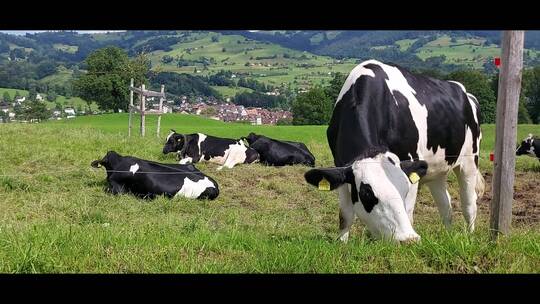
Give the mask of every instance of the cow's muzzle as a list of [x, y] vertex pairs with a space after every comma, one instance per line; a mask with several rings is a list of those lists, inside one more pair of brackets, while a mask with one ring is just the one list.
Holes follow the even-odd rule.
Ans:
[[96, 168], [100, 168], [101, 166], [101, 161], [99, 160], [94, 160], [91, 164], [92, 167]]

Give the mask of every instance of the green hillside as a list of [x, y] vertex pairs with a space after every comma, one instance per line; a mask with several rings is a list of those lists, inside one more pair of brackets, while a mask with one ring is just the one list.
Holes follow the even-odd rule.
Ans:
[[[80, 107], [85, 110], [88, 106], [86, 101], [78, 97], [67, 98], [64, 96], [59, 95], [55, 102], [50, 102], [46, 100], [46, 94], [40, 94], [45, 100], [48, 109], [54, 109], [56, 103], [60, 103], [64, 107], [71, 107], [76, 108]], [[4, 92], [8, 92], [12, 100], [18, 91], [20, 96], [28, 96], [28, 91], [24, 90], [5, 88], [0, 88], [0, 96], [3, 96]], [[98, 110], [97, 104], [93, 103], [89, 106], [93, 111]]]
[[[216, 33], [199, 33], [191, 35], [189, 42], [183, 42], [173, 45], [171, 51], [156, 51], [149, 53], [154, 71], [168, 71], [198, 75], [210, 75], [222, 70], [228, 70], [274, 86], [286, 85], [291, 84], [292, 88], [301, 87], [306, 87], [328, 81], [332, 78], [331, 73], [335, 72], [348, 73], [356, 65], [356, 61], [351, 59], [341, 61], [325, 56], [318, 56], [310, 53], [293, 50], [271, 43], [250, 40], [238, 35], [224, 35]], [[163, 56], [171, 56], [174, 60], [167, 64], [162, 62]], [[183, 60], [188, 65], [178, 67], [178, 60]]]

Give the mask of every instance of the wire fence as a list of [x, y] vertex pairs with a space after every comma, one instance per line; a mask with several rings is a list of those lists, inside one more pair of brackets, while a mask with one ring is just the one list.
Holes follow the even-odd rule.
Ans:
[[[109, 170], [105, 168], [107, 173], [120, 173], [143, 174], [166, 175], [196, 175], [200, 176], [204, 172], [192, 172], [183, 170], [179, 168], [170, 167], [165, 164], [160, 164], [158, 165], [174, 171], [140, 171], [136, 170], [132, 171], [126, 170]], [[71, 173], [86, 173], [90, 172], [94, 173], [98, 173], [100, 168], [88, 168], [86, 169], [80, 168], [76, 169], [63, 170], [45, 171], [41, 171], [37, 173], [20, 173], [8, 174], [0, 172], [0, 177], [12, 177], [23, 176], [30, 177], [38, 175], [63, 175]], [[455, 158], [457, 162], [458, 158], [466, 157], [478, 157], [478, 159], [487, 159], [477, 154], [472, 154], [468, 155], [444, 155], [445, 160], [448, 158]], [[362, 162], [362, 164], [381, 164], [381, 161], [367, 161], [357, 160]], [[414, 161], [424, 160], [426, 159], [415, 158], [411, 158], [413, 159], [401, 160], [400, 163]], [[346, 168], [350, 166], [336, 166], [331, 168]], [[194, 164], [185, 164], [188, 165], [196, 165]], [[135, 160], [135, 164], [137, 163]]]

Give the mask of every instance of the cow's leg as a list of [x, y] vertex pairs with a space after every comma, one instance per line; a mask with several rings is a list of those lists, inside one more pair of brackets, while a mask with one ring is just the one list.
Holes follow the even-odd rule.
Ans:
[[124, 185], [112, 180], [109, 181], [109, 186], [107, 190], [109, 192], [115, 195], [124, 193], [126, 192], [125, 189]]
[[[220, 170], [224, 167], [231, 169], [237, 164], [239, 163], [243, 163], [245, 159], [245, 152], [241, 151], [236, 150], [238, 149], [231, 148], [231, 150], [227, 153], [225, 161], [223, 165], [223, 166], [218, 167], [218, 170]], [[243, 158], [241, 157], [244, 156]]]
[[419, 183], [418, 183], [411, 185], [411, 186], [405, 200], [405, 208], [409, 218], [411, 225], [413, 224], [413, 214], [418, 191], [419, 187]]
[[351, 198], [351, 193], [349, 187], [351, 186], [348, 184], [343, 184], [337, 189], [339, 194], [340, 207], [339, 218], [339, 228], [340, 230], [339, 239], [344, 242], [347, 242], [348, 240], [350, 228], [352, 226], [354, 219], [354, 211], [353, 204]]
[[447, 190], [447, 186], [446, 182], [447, 178], [447, 175], [441, 175], [435, 179], [426, 183], [434, 199], [437, 206], [444, 225], [448, 229], [450, 229], [452, 221], [452, 210], [451, 199], [449, 194]]
[[463, 215], [468, 226], [468, 230], [471, 232], [474, 231], [475, 226], [475, 222], [477, 211], [477, 194], [475, 190], [476, 185], [477, 181], [477, 174], [480, 174], [476, 168], [477, 167], [473, 164], [469, 166], [463, 165], [454, 169], [454, 171], [458, 179], [460, 191], [461, 206]]

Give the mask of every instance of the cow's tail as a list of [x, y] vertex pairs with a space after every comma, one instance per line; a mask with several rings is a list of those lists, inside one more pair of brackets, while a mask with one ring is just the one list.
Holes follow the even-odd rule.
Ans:
[[482, 174], [480, 170], [478, 169], [476, 176], [476, 180], [475, 191], [477, 195], [478, 198], [480, 198], [483, 196], [485, 189], [485, 181]]

